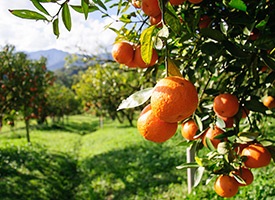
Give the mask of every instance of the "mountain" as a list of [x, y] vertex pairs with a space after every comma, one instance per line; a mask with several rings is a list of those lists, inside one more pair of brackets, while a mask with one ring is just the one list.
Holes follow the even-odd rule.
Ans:
[[[46, 58], [47, 58], [47, 68], [52, 71], [56, 71], [56, 70], [64, 68], [65, 64], [65, 58], [72, 55], [70, 53], [55, 49], [51, 49], [47, 50], [43, 50], [32, 52], [26, 52], [26, 55], [27, 53], [29, 59], [36, 60], [40, 59], [42, 56]], [[83, 55], [77, 55], [78, 57], [78, 59], [74, 61], [73, 66], [79, 66], [77, 67], [85, 66], [90, 64], [99, 63], [103, 63], [107, 61], [112, 61], [113, 59], [111, 54], [109, 53], [103, 53], [101, 54], [96, 56], [95, 59], [91, 59], [91, 61], [89, 63], [85, 63], [82, 61], [85, 56]]]
[[55, 49], [50, 49], [48, 50], [44, 50], [32, 52], [27, 52], [28, 58], [33, 60], [37, 60], [41, 58], [43, 55], [43, 57], [47, 58], [47, 68], [52, 71], [63, 68], [65, 64], [65, 58], [70, 55], [70, 53]]

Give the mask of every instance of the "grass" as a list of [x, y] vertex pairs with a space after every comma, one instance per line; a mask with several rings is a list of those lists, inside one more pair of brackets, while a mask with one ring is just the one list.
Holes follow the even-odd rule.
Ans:
[[[185, 199], [220, 199], [213, 190], [213, 180], [206, 186], [202, 183], [189, 194], [187, 193], [186, 170], [177, 170], [176, 166], [185, 162], [185, 153], [186, 145], [181, 146], [175, 145], [182, 139], [179, 133], [170, 140], [163, 144], [157, 144], [146, 141], [140, 136], [135, 127], [131, 127], [108, 120], [104, 122], [104, 128], [100, 128], [98, 119], [90, 116], [71, 116], [65, 123], [33, 128], [31, 132], [32, 145], [27, 145], [25, 137], [25, 131], [22, 124], [11, 132], [6, 126], [0, 136], [0, 194], [1, 200], [26, 199], [34, 200], [39, 199], [45, 200], [52, 199], [64, 200], [71, 199], [83, 200], [90, 199], [138, 200]], [[255, 180], [252, 185], [241, 188], [238, 194], [233, 199], [274, 199], [275, 195], [274, 162], [270, 166], [260, 169], [253, 170]], [[274, 124], [269, 130], [273, 130]]]

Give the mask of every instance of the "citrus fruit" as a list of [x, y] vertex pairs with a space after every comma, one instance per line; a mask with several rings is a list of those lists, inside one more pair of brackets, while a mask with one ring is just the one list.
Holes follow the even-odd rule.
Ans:
[[271, 155], [269, 151], [263, 146], [260, 144], [250, 144], [250, 145], [244, 148], [241, 153], [241, 156], [245, 156], [246, 158], [245, 162], [244, 160], [244, 165], [249, 168], [258, 168], [266, 166], [271, 162]]
[[140, 9], [141, 7], [141, 0], [132, 0], [132, 4], [135, 8]]
[[161, 14], [155, 17], [150, 16], [149, 21], [150, 19], [150, 24], [152, 25], [156, 25], [159, 29], [160, 28], [163, 26], [161, 22], [162, 16]]
[[177, 123], [169, 123], [162, 120], [161, 120], [155, 116], [152, 112], [150, 104], [144, 108], [139, 117], [137, 123], [137, 128], [140, 134], [146, 139], [153, 142], [160, 143], [164, 142], [171, 138], [176, 132], [178, 125]]
[[200, 29], [207, 28], [211, 22], [212, 21], [211, 18], [207, 15], [203, 15], [200, 19], [199, 23], [199, 27]]
[[239, 103], [237, 97], [234, 95], [226, 93], [218, 95], [214, 99], [213, 108], [215, 113], [220, 116], [225, 117], [232, 117], [237, 114], [237, 113], [239, 109]]
[[229, 198], [235, 196], [237, 194], [239, 186], [238, 182], [232, 177], [228, 175], [220, 175], [216, 180], [214, 184], [214, 189], [215, 191], [219, 196]]
[[217, 148], [218, 144], [223, 140], [219, 139], [215, 139], [215, 137], [219, 135], [224, 133], [224, 131], [216, 126], [212, 127], [209, 127], [206, 131], [203, 137], [203, 143], [206, 148], [208, 146], [206, 140], [206, 138], [210, 138], [209, 139], [214, 147]]
[[172, 123], [176, 122], [181, 121], [192, 115], [196, 109], [198, 105], [198, 95], [195, 86], [189, 81], [181, 77], [177, 76], [171, 76], [162, 79], [158, 81], [153, 90], [151, 97], [151, 104], [153, 113], [162, 120], [168, 122]]
[[234, 125], [235, 120], [234, 117], [226, 117], [218, 116], [219, 118], [223, 120], [226, 126], [226, 128], [232, 128]]
[[254, 178], [253, 174], [250, 169], [243, 167], [240, 168], [240, 169], [233, 172], [235, 174], [241, 177], [245, 182], [245, 184], [240, 183], [237, 181], [240, 187], [241, 186], [245, 186], [249, 185], [253, 182]]
[[183, 4], [186, 0], [170, 0], [171, 5], [179, 5]]
[[121, 64], [126, 64], [126, 65], [132, 61], [134, 57], [134, 50], [133, 45], [130, 44], [130, 43], [123, 41], [122, 42], [118, 42], [113, 45], [112, 51], [112, 55], [115, 61]]
[[275, 100], [273, 96], [266, 96], [263, 100], [263, 102], [264, 106], [265, 106], [270, 109], [275, 108]]
[[151, 62], [148, 64], [145, 63], [142, 58], [141, 53], [141, 46], [138, 46], [135, 50], [134, 55], [134, 57], [133, 61], [137, 67], [142, 68], [147, 68], [152, 66], [156, 63], [158, 59], [158, 55], [156, 50], [154, 49], [152, 49], [152, 55]]
[[142, 0], [141, 8], [143, 11], [147, 16], [151, 16], [155, 17], [159, 15], [161, 12], [159, 5], [159, 4], [158, 0]]
[[187, 0], [191, 3], [194, 4], [198, 4], [202, 2], [204, 0]]
[[181, 129], [181, 133], [184, 138], [188, 140], [195, 140], [194, 136], [195, 136], [198, 130], [198, 127], [196, 123], [193, 119], [191, 119], [187, 121], [183, 123], [182, 122]]

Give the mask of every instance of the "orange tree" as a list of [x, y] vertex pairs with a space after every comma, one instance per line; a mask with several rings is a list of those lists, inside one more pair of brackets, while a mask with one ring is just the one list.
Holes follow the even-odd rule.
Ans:
[[[60, 4], [60, 12], [53, 16], [49, 16], [44, 10], [41, 3], [46, 1], [31, 1], [43, 13], [39, 14], [35, 11], [12, 10], [11, 12], [19, 17], [52, 21], [54, 33], [58, 35], [58, 20], [60, 15], [67, 29], [71, 29], [70, 7], [76, 11], [82, 13], [87, 18], [89, 12], [101, 11], [104, 17], [108, 16], [108, 8], [117, 8], [117, 13], [124, 24], [118, 31], [112, 28], [117, 34], [116, 43], [125, 42], [130, 44], [131, 59], [119, 63], [128, 67], [141, 68], [154, 76], [153, 69], [164, 70], [162, 76], [156, 79], [168, 76], [181, 76], [190, 81], [196, 88], [199, 99], [199, 103], [195, 111], [186, 119], [191, 118], [197, 123], [199, 131], [192, 141], [192, 148], [196, 150], [196, 163], [190, 163], [179, 167], [199, 167], [197, 171], [201, 174], [205, 171], [210, 173], [210, 178], [220, 175], [219, 177], [232, 177], [240, 183], [246, 184], [242, 177], [233, 172], [239, 170], [243, 167], [251, 167], [244, 164], [252, 157], [256, 163], [263, 158], [267, 164], [274, 155], [274, 143], [266, 133], [266, 122], [274, 116], [274, 103], [264, 104], [264, 98], [268, 96], [269, 101], [274, 102], [275, 58], [274, 48], [275, 40], [275, 25], [274, 21], [275, 2], [266, 0], [194, 0], [178, 1], [156, 0], [126, 1], [121, 0], [116, 2], [96, 0], [91, 2], [82, 0], [80, 5], [70, 5], [68, 0]], [[151, 93], [146, 90], [146, 95], [140, 90], [121, 104], [119, 108], [127, 108], [130, 101], [139, 93], [145, 100], [136, 102], [135, 106], [139, 106], [150, 98]], [[206, 155], [198, 153], [203, 148], [210, 152]], [[235, 194], [226, 194], [216, 191], [222, 196], [230, 196]], [[225, 191], [233, 188], [219, 188]], [[216, 183], [220, 182], [222, 178], [218, 178]], [[115, 61], [121, 62], [116, 56]], [[255, 149], [254, 145], [262, 147]]]
[[0, 53], [0, 60], [1, 64], [0, 73], [0, 81], [1, 87], [0, 91], [1, 101], [1, 116], [5, 116], [10, 125], [14, 125], [14, 120], [17, 114], [21, 114], [23, 117], [26, 125], [27, 141], [30, 142], [29, 127], [29, 120], [34, 118], [37, 119], [44, 119], [43, 115], [42, 115], [46, 101], [45, 92], [46, 88], [51, 84], [53, 77], [52, 72], [47, 71], [45, 64], [47, 59], [42, 58], [39, 60], [31, 60], [27, 59], [27, 54], [19, 52], [15, 52], [15, 47], [10, 45], [6, 45]]

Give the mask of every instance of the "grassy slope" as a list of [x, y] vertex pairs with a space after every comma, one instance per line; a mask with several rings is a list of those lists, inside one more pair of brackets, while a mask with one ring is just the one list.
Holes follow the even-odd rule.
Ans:
[[[144, 140], [138, 133], [136, 128], [118, 124], [110, 121], [105, 122], [103, 130], [98, 128], [98, 119], [87, 116], [73, 116], [66, 125], [40, 129], [35, 129], [31, 131], [32, 146], [26, 145], [24, 134], [24, 129], [17, 130], [12, 133], [5, 130], [0, 136], [0, 193], [1, 199], [127, 199], [220, 199], [212, 190], [213, 180], [207, 187], [201, 184], [189, 195], [187, 194], [186, 177], [186, 170], [176, 170], [175, 167], [185, 161], [185, 146], [175, 146], [181, 139], [179, 134], [164, 144], [155, 144]], [[255, 180], [251, 186], [241, 188], [238, 195], [233, 199], [271, 199], [275, 197], [274, 163], [268, 167], [258, 170], [254, 170]]]

